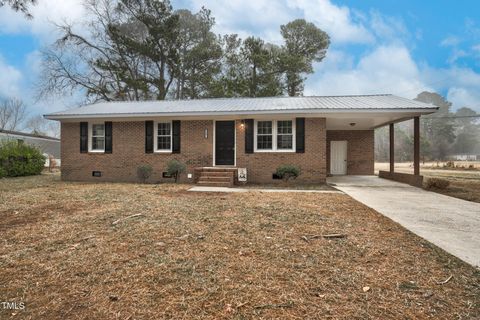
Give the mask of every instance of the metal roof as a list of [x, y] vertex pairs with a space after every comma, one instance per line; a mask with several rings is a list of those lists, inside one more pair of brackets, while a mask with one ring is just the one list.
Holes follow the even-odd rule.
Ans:
[[367, 111], [428, 111], [433, 112], [438, 108], [432, 105], [388, 94], [381, 95], [320, 96], [296, 97], [231, 98], [200, 99], [192, 100], [134, 101], [101, 102], [45, 115], [46, 118], [55, 120], [94, 117], [107, 117], [111, 116], [122, 117], [155, 115], [160, 116], [178, 115], [183, 116], [210, 115], [280, 113], [318, 113], [342, 111], [358, 112]]

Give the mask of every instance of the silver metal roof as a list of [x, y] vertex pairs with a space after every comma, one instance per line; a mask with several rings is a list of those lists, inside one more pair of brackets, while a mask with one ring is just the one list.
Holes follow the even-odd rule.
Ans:
[[106, 102], [101, 102], [45, 115], [46, 118], [56, 120], [94, 117], [133, 117], [153, 115], [158, 116], [186, 116], [209, 115], [293, 113], [319, 113], [343, 111], [355, 112], [374, 111], [416, 111], [433, 112], [438, 108], [432, 105], [388, 94], [382, 95], [321, 96], [293, 97], [232, 98], [201, 99], [193, 100], [136, 101]]

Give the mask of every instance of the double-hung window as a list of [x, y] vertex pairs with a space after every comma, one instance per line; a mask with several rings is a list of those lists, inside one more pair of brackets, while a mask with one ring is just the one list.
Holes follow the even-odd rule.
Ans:
[[104, 152], [105, 150], [105, 124], [103, 123], [91, 123], [90, 126], [90, 138], [91, 136], [89, 143], [91, 152]]
[[259, 120], [255, 122], [255, 152], [290, 152], [295, 150], [295, 122], [292, 120]]
[[172, 124], [169, 120], [169, 122], [157, 122], [156, 125], [156, 136], [155, 151], [158, 152], [171, 152], [172, 150]]

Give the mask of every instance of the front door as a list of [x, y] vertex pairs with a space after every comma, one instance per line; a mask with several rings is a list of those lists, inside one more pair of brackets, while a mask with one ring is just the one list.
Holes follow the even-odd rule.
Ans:
[[347, 141], [330, 141], [330, 173], [333, 175], [347, 175]]
[[215, 121], [215, 165], [234, 165], [235, 161], [235, 121]]

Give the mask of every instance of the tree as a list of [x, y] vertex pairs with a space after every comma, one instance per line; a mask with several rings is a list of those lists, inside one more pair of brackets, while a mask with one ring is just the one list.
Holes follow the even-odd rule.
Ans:
[[219, 39], [212, 31], [215, 21], [210, 11], [202, 7], [198, 13], [193, 14], [188, 10], [179, 10], [175, 12], [179, 17], [179, 62], [178, 71], [176, 75], [176, 81], [175, 98], [180, 99], [190, 98], [194, 99], [208, 95], [214, 76], [220, 72], [220, 60], [222, 56], [222, 50]]
[[37, 1], [38, 0], [0, 0], [0, 7], [1, 7], [5, 5], [9, 5], [13, 10], [23, 12], [27, 18], [33, 18], [29, 11], [29, 6], [31, 5], [35, 5]]
[[47, 136], [60, 137], [60, 127], [59, 122], [45, 119], [42, 115], [33, 116], [26, 121], [25, 128], [27, 130], [34, 134], [43, 135]]
[[249, 37], [243, 41], [243, 45], [241, 49], [241, 54], [247, 68], [245, 76], [248, 84], [248, 96], [252, 97], [273, 96], [277, 96], [282, 94], [282, 89], [279, 69], [275, 63], [278, 62], [279, 48], [271, 44], [266, 44], [261, 38]]
[[466, 107], [462, 107], [456, 111], [455, 115], [456, 131], [456, 137], [455, 142], [453, 146], [454, 152], [458, 154], [470, 154], [474, 153], [479, 142], [480, 129], [475, 117], [478, 114], [473, 110]]
[[431, 92], [423, 92], [418, 94], [415, 100], [440, 107], [438, 111], [432, 114], [428, 115], [422, 117], [421, 135], [425, 137], [429, 142], [430, 154], [430, 158], [433, 160], [444, 160], [450, 152], [452, 143], [455, 141], [454, 122], [451, 118], [450, 108], [452, 104], [439, 94]]
[[22, 101], [18, 99], [13, 98], [11, 99], [2, 101], [0, 104], [0, 130], [20, 130], [22, 124], [26, 117], [26, 107]]
[[308, 22], [303, 19], [298, 19], [281, 26], [281, 33], [284, 39], [284, 45], [282, 46], [281, 65], [285, 73], [286, 91], [289, 96], [294, 96], [301, 95], [303, 91], [305, 78], [303, 75], [313, 73], [313, 68], [312, 63], [322, 61], [326, 55], [327, 48], [329, 47], [330, 42], [328, 34], [317, 27], [312, 23]]
[[39, 91], [41, 95], [77, 90], [82, 90], [89, 100], [128, 100], [165, 99], [177, 71], [178, 57], [177, 51], [178, 43], [178, 15], [174, 14], [170, 2], [155, 0], [121, 0], [117, 3], [110, 0], [89, 0], [86, 5], [92, 18], [84, 28], [84, 34], [75, 31], [74, 26], [68, 25], [58, 26], [63, 35], [51, 48], [43, 53], [43, 73], [45, 77], [41, 79]]

